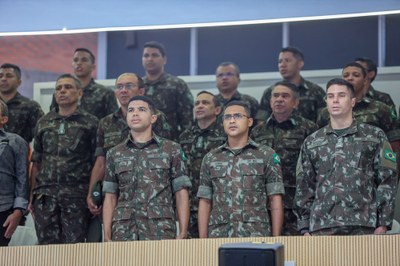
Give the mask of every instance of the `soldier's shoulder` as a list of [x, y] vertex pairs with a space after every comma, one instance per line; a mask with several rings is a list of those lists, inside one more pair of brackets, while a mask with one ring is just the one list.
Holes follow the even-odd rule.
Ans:
[[166, 73], [165, 76], [166, 81], [170, 83], [182, 84], [186, 85], [186, 83], [183, 79], [168, 73]]
[[325, 92], [322, 87], [321, 87], [317, 84], [305, 79], [304, 80], [305, 85], [309, 88], [307, 89], [320, 93], [325, 94]]
[[384, 136], [385, 135], [384, 131], [380, 128], [376, 126], [370, 124], [359, 122], [358, 125], [358, 129], [359, 133], [366, 136], [371, 137], [375, 136], [376, 137]]
[[258, 100], [252, 96], [251, 96], [247, 94], [241, 94], [243, 100], [250, 102], [252, 104], [257, 103], [258, 105]]

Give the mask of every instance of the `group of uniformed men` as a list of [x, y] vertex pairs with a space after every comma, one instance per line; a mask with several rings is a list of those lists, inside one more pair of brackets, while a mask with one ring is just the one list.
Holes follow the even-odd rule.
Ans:
[[[359, 58], [343, 67], [342, 78], [329, 80], [326, 91], [299, 75], [304, 63], [303, 53], [295, 47], [284, 47], [279, 54], [278, 68], [283, 80], [266, 89], [259, 105], [253, 97], [239, 93], [240, 73], [238, 66], [231, 62], [221, 63], [216, 70], [217, 95], [202, 90], [194, 99], [185, 81], [165, 72], [166, 54], [163, 44], [152, 41], [144, 45], [142, 60], [146, 75], [143, 79], [134, 73], [124, 73], [116, 79], [114, 92], [93, 81], [92, 72], [95, 68], [95, 56], [86, 48], [76, 48], [73, 58], [74, 75], [64, 74], [57, 79], [50, 112], [45, 115], [37, 103], [19, 94], [17, 89], [21, 82], [21, 72], [18, 66], [4, 63], [0, 68], [0, 201], [1, 245], [6, 245], [28, 210], [34, 218], [39, 244], [71, 243], [91, 241], [87, 229], [92, 218], [101, 216], [104, 228], [104, 241], [114, 241], [209, 237], [247, 237], [288, 235], [383, 234], [392, 226], [395, 194], [397, 190], [397, 153], [399, 148], [399, 133], [395, 107], [390, 96], [374, 89], [371, 85], [377, 73], [376, 65], [368, 58]], [[103, 202], [94, 202], [92, 191], [102, 181]], [[34, 139], [32, 157], [28, 156], [28, 144]], [[32, 165], [29, 173], [29, 160]]]

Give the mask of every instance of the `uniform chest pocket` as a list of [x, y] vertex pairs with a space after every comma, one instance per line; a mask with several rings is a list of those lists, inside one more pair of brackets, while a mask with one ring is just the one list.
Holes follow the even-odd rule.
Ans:
[[64, 135], [64, 138], [62, 138], [65, 143], [65, 147], [68, 147], [68, 150], [72, 152], [80, 154], [83, 153], [87, 154], [91, 149], [90, 145], [92, 142], [88, 135], [84, 129], [76, 129], [78, 130], [73, 130], [70, 134], [66, 135]]
[[161, 156], [155, 157], [156, 156], [148, 158], [148, 167], [151, 175], [148, 177], [161, 183], [166, 185], [169, 181], [169, 170], [171, 167], [169, 162], [169, 158]]
[[213, 185], [213, 191], [216, 193], [221, 193], [225, 191], [225, 188], [227, 184], [227, 179], [228, 163], [223, 162], [225, 163], [215, 163], [211, 164], [210, 173], [211, 180]]
[[115, 146], [123, 141], [123, 139], [121, 136], [121, 132], [112, 132], [114, 133], [109, 133], [104, 135], [104, 148], [107, 150]]
[[264, 165], [261, 160], [260, 162], [256, 161], [254, 162], [243, 163], [242, 167], [241, 168], [243, 179], [243, 189], [244, 187], [246, 191], [247, 190], [265, 191], [265, 174]]
[[133, 171], [134, 169], [134, 164], [131, 162], [133, 161], [121, 161], [117, 163], [115, 167], [115, 171], [118, 176], [119, 182], [121, 186], [122, 187], [128, 184], [131, 185], [134, 180], [135, 182], [137, 178], [136, 177]]

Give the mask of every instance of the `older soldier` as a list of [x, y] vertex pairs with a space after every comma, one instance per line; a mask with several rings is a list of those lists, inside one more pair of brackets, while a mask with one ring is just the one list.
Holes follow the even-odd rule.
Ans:
[[[100, 119], [114, 112], [118, 109], [118, 105], [114, 93], [109, 89], [95, 82], [92, 76], [92, 72], [96, 69], [95, 57], [91, 51], [86, 48], [77, 48], [74, 52], [72, 63], [74, 73], [81, 83], [83, 88], [83, 94], [79, 102], [79, 107]], [[50, 107], [50, 110], [58, 107], [54, 97]]]
[[37, 122], [44, 114], [39, 104], [38, 103], [23, 96], [17, 91], [21, 83], [21, 71], [19, 67], [13, 64], [6, 63], [0, 66], [0, 99], [4, 101], [7, 104], [9, 113], [8, 118], [8, 122], [4, 127], [6, 131], [20, 135], [28, 144], [32, 141], [34, 134], [34, 130]]
[[[300, 72], [304, 65], [304, 57], [302, 52], [298, 48], [289, 46], [282, 49], [279, 55], [278, 64], [279, 71], [283, 79], [296, 85], [298, 92], [300, 96], [299, 100], [300, 100], [297, 110], [301, 116], [315, 122], [317, 119], [318, 112], [325, 106], [324, 98], [325, 94], [324, 90], [319, 86], [303, 78], [300, 74]], [[257, 120], [264, 121], [269, 117], [272, 111], [269, 105], [272, 88], [270, 87], [265, 90], [261, 100], [260, 108], [257, 116]]]
[[199, 186], [201, 162], [206, 153], [207, 153], [212, 149], [216, 148], [225, 142], [226, 138], [222, 125], [217, 122], [217, 118], [221, 111], [220, 101], [211, 93], [206, 91], [200, 91], [196, 97], [194, 111], [196, 122], [197, 123], [190, 128], [185, 130], [179, 137], [181, 146], [187, 157], [187, 166], [192, 184], [192, 188], [190, 192], [191, 207], [190, 210], [189, 235], [193, 238], [198, 238], [198, 218], [197, 214], [198, 210], [198, 199], [196, 195]]
[[22, 220], [23, 215], [28, 208], [29, 194], [28, 175], [27, 171], [28, 167], [28, 144], [23, 138], [16, 134], [7, 132], [3, 129], [8, 120], [8, 112], [7, 105], [0, 99], [0, 174], [0, 233], [0, 246], [7, 246], [11, 237]]
[[[183, 160], [184, 156], [179, 144], [160, 137], [152, 132], [152, 126], [157, 118], [155, 114], [155, 105], [147, 96], [136, 96], [129, 100], [127, 120], [130, 130], [129, 137], [123, 142], [108, 151], [106, 158], [106, 173], [103, 188], [105, 195], [103, 206], [104, 237], [105, 241], [149, 240], [172, 239], [176, 237], [176, 215], [179, 223], [179, 234], [177, 238], [186, 238], [187, 234], [189, 215], [189, 195], [188, 190], [191, 186]], [[176, 199], [176, 214], [173, 207], [173, 195]]]
[[348, 235], [371, 234], [383, 234], [391, 227], [393, 218], [394, 202], [397, 186], [396, 158], [384, 133], [380, 128], [359, 122], [353, 118], [352, 109], [356, 103], [355, 91], [352, 84], [342, 79], [333, 79], [327, 83], [327, 106], [330, 116], [330, 124], [310, 135], [303, 143], [297, 166], [297, 186], [295, 199], [298, 218], [298, 230], [305, 235]]
[[[228, 137], [227, 143], [211, 151], [204, 157], [201, 168], [200, 179], [200, 186], [197, 195], [200, 199], [198, 216], [199, 234], [201, 238], [214, 237], [258, 237], [271, 235], [271, 226], [273, 237], [281, 234], [283, 219], [283, 212], [282, 195], [284, 191], [279, 156], [268, 146], [256, 143], [248, 137], [248, 132], [253, 122], [249, 108], [245, 102], [232, 101], [225, 108], [223, 118], [224, 130]], [[269, 221], [268, 208], [270, 207], [272, 226]]]
[[146, 72], [146, 76], [143, 78], [145, 86], [145, 94], [155, 102], [157, 108], [167, 115], [167, 120], [172, 128], [172, 140], [176, 141], [183, 130], [191, 126], [193, 118], [193, 97], [186, 83], [181, 79], [165, 72], [164, 69], [167, 59], [164, 45], [158, 42], [153, 41], [145, 43], [142, 60], [143, 66]]
[[256, 126], [252, 131], [251, 136], [256, 142], [267, 145], [276, 151], [281, 160], [282, 171], [285, 190], [284, 204], [285, 208], [285, 218], [283, 232], [284, 235], [297, 235], [297, 220], [293, 210], [296, 185], [296, 165], [300, 151], [301, 145], [306, 137], [318, 129], [315, 123], [302, 117], [294, 112], [299, 103], [299, 95], [295, 85], [286, 81], [282, 81], [277, 83], [273, 86], [270, 103], [272, 111], [271, 115], [264, 124]]
[[257, 113], [259, 107], [259, 103], [254, 97], [244, 94], [239, 93], [238, 88], [240, 81], [240, 72], [239, 68], [235, 63], [231, 62], [223, 62], [217, 67], [216, 72], [216, 83], [219, 93], [216, 97], [222, 104], [222, 106], [226, 106], [229, 102], [234, 101], [244, 101], [249, 105], [250, 109], [250, 115], [254, 120]]
[[95, 116], [78, 109], [78, 101], [83, 92], [80, 81], [70, 74], [63, 74], [56, 80], [55, 98], [59, 107], [57, 111], [54, 109], [40, 119], [35, 131], [32, 174], [33, 181], [32, 204], [36, 230], [38, 238], [40, 244], [73, 243], [81, 242], [85, 240], [89, 214], [86, 203], [86, 196], [88, 192], [90, 173], [93, 165], [94, 159], [96, 132], [98, 120]]

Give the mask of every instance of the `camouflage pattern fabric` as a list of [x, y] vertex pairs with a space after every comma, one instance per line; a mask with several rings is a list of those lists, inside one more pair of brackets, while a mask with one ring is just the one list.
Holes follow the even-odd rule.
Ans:
[[386, 93], [379, 91], [375, 90], [373, 86], [370, 86], [366, 95], [366, 97], [379, 101], [387, 105], [391, 108], [393, 108], [395, 113], [396, 113], [396, 106], [393, 101], [390, 95]]
[[171, 239], [176, 238], [176, 215], [173, 206], [173, 194], [182, 189], [192, 187], [186, 172], [186, 168], [183, 160], [184, 156], [179, 144], [153, 134], [153, 138], [149, 142], [142, 144], [135, 143], [130, 137], [107, 152], [105, 180], [103, 184], [103, 192], [117, 194], [118, 200], [113, 216], [112, 237], [113, 241]]
[[[257, 100], [253, 97], [245, 94], [242, 94], [237, 91], [236, 91], [234, 95], [229, 99], [224, 99], [221, 94], [216, 95], [216, 97], [220, 102], [222, 105], [222, 107], [225, 107], [229, 102], [234, 101], [242, 101], [246, 102], [249, 106], [250, 110], [250, 116], [254, 119], [255, 119], [257, 112], [259, 108], [259, 104]], [[221, 114], [219, 117], [220, 118], [219, 121], [222, 121], [222, 111]]]
[[[325, 101], [325, 92], [322, 88], [315, 84], [302, 78], [301, 84], [297, 87], [300, 98], [299, 97], [300, 102], [297, 111], [299, 115], [314, 122], [317, 121], [317, 117], [320, 110], [326, 106]], [[257, 120], [265, 121], [271, 114], [272, 110], [270, 106], [270, 101], [273, 85], [265, 90], [261, 99], [260, 106], [259, 110], [256, 116]]]
[[186, 83], [181, 79], [166, 73], [164, 73], [158, 80], [150, 81], [145, 77], [143, 77], [145, 88], [145, 95], [152, 98], [157, 108], [165, 114], [172, 129], [172, 140], [177, 141], [179, 136], [183, 131], [184, 129], [188, 128], [192, 125], [193, 117], [193, 97]]
[[226, 143], [218, 148], [211, 151], [204, 157], [201, 168], [200, 179], [200, 185], [197, 196], [201, 198], [212, 200], [212, 206], [208, 229], [209, 237], [258, 237], [271, 235], [268, 211], [268, 196], [276, 194], [284, 194], [284, 187], [283, 183], [279, 157], [270, 147], [259, 144], [250, 139], [248, 144], [240, 150], [232, 150]]
[[226, 137], [224, 130], [221, 123], [215, 122], [205, 129], [200, 129], [197, 123], [190, 128], [185, 130], [180, 136], [179, 138], [181, 146], [187, 158], [186, 164], [192, 185], [190, 192], [190, 209], [189, 234], [191, 238], [199, 238], [198, 227], [198, 203], [197, 192], [200, 180], [200, 171], [202, 159], [209, 151], [218, 147], [225, 143]]
[[44, 115], [43, 111], [38, 103], [28, 98], [23, 96], [18, 92], [17, 93], [14, 98], [13, 98], [6, 103], [9, 111], [8, 122], [3, 128], [8, 132], [17, 134], [20, 136], [29, 144], [32, 140], [34, 136], [34, 132], [37, 121]]
[[[35, 203], [34, 207], [36, 228], [40, 244], [51, 243], [72, 243], [70, 242], [53, 242], [51, 238], [57, 236], [57, 241], [81, 241], [86, 234], [87, 222], [89, 215], [86, 203], [86, 196], [88, 191], [91, 170], [94, 162], [95, 142], [97, 125], [98, 121], [96, 117], [79, 109], [67, 117], [60, 116], [56, 111], [51, 111], [39, 120], [35, 131], [34, 146], [32, 161], [40, 163], [41, 167], [36, 179], [36, 185], [33, 191]], [[51, 223], [54, 219], [57, 222]]]
[[[123, 116], [121, 109], [116, 112], [111, 114], [100, 120], [97, 132], [96, 151], [95, 156], [106, 156], [106, 152], [111, 148], [124, 141], [128, 136], [130, 130], [127, 124], [126, 117]], [[165, 114], [158, 110], [156, 110], [157, 120], [153, 125], [152, 128], [155, 133], [160, 136], [168, 139], [171, 138], [171, 128], [167, 121]]]
[[[95, 116], [100, 119], [118, 110], [118, 106], [116, 98], [114, 92], [104, 86], [97, 83], [92, 79], [90, 83], [85, 87], [83, 89], [83, 95], [81, 99], [79, 104], [79, 108]], [[54, 109], [58, 110], [58, 104], [56, 103], [54, 95], [50, 106], [50, 110]]]
[[379, 226], [386, 226], [390, 229], [393, 220], [394, 200], [397, 189], [396, 157], [391, 148], [383, 131], [376, 127], [353, 120], [353, 124], [339, 135], [328, 125], [307, 137], [303, 143], [296, 170], [297, 180], [297, 186], [295, 198], [296, 215], [298, 216], [298, 230], [308, 229], [311, 233], [322, 229], [346, 226], [357, 226], [375, 228]]
[[312, 233], [313, 236], [332, 235], [346, 235], [344, 236], [351, 235], [364, 235], [373, 234], [375, 229], [370, 227], [352, 226], [342, 226], [344, 227], [340, 227], [328, 228], [319, 230]]
[[283, 232], [284, 235], [289, 235], [298, 234], [296, 218], [293, 212], [295, 191], [296, 187], [296, 166], [302, 143], [306, 137], [318, 129], [315, 123], [298, 115], [294, 114], [287, 120], [281, 123], [277, 122], [273, 114], [272, 114], [265, 123], [257, 126], [251, 131], [251, 138], [257, 142], [271, 147], [280, 156], [283, 179], [285, 190], [284, 204], [285, 208], [285, 218]]

